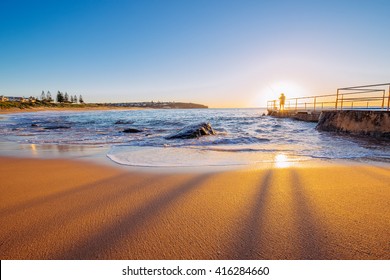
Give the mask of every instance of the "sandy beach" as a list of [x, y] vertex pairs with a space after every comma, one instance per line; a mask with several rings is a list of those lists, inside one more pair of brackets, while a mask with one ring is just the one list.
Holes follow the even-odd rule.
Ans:
[[324, 166], [275, 168], [249, 168], [245, 170], [208, 172], [146, 172], [80, 161], [56, 159], [29, 159], [0, 157], [1, 182], [0, 211], [0, 259], [390, 259], [390, 168], [386, 166], [330, 163]]

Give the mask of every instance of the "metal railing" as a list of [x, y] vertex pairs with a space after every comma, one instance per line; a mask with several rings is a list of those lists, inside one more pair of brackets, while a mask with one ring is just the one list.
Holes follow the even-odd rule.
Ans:
[[[285, 104], [283, 110], [290, 111], [313, 111], [334, 110], [336, 104], [335, 100], [336, 94], [328, 95], [310, 96], [304, 97], [290, 98], [285, 100]], [[272, 100], [267, 102], [267, 109], [272, 110], [280, 110], [280, 105], [279, 100]]]
[[280, 110], [297, 112], [302, 111], [319, 112], [329, 110], [384, 110], [389, 111], [390, 107], [390, 83], [386, 83], [382, 84], [378, 84], [370, 85], [339, 88], [336, 94], [321, 95], [293, 98], [289, 98], [285, 100], [284, 108], [281, 108], [280, 100], [271, 100], [267, 101], [267, 109], [273, 111], [278, 111]]
[[[353, 109], [355, 108], [366, 109], [370, 109], [385, 110], [389, 111], [390, 103], [390, 83], [385, 83], [383, 84], [376, 84], [372, 85], [358, 86], [342, 88], [337, 89], [336, 100], [336, 104], [335, 109], [343, 110], [343, 108]], [[386, 91], [388, 91], [387, 97], [386, 95]]]

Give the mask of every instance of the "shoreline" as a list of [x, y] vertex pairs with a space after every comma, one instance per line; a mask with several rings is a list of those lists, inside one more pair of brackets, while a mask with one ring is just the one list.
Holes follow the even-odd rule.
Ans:
[[[277, 168], [302, 168], [340, 166], [357, 166], [366, 165], [373, 166], [390, 167], [390, 162], [371, 159], [337, 159], [319, 158], [304, 156], [287, 155], [284, 157], [278, 157], [279, 154], [272, 153], [262, 154], [262, 158], [255, 162], [249, 162], [240, 164], [186, 165], [155, 165], [127, 164], [116, 161], [107, 155], [113, 147], [112, 144], [87, 145], [65, 144], [26, 144], [7, 141], [0, 141], [0, 157], [24, 159], [53, 160], [67, 160], [84, 161], [88, 163], [97, 163], [113, 167], [144, 172], [180, 173], [187, 172], [193, 173], [244, 170], [255, 170]], [[280, 161], [281, 158], [286, 161]]]
[[56, 107], [44, 107], [26, 108], [22, 109], [18, 108], [2, 109], [0, 109], [0, 115], [14, 114], [21, 113], [46, 112], [44, 111], [56, 112], [77, 111], [75, 112], [98, 111], [103, 111], [116, 110], [120, 111], [120, 110], [124, 111], [131, 110], [143, 110], [146, 108], [136, 107], [118, 107], [112, 106], [114, 107], [106, 106], [100, 106], [96, 107], [64, 107], [60, 108]]
[[390, 234], [388, 230], [390, 216], [389, 167], [364, 164], [331, 163], [320, 166], [249, 168], [239, 170], [183, 172], [174, 169], [169, 172], [151, 171], [111, 166], [93, 160], [16, 158], [0, 156], [0, 175], [2, 173], [0, 221], [2, 225], [0, 232], [0, 259], [388, 259]]

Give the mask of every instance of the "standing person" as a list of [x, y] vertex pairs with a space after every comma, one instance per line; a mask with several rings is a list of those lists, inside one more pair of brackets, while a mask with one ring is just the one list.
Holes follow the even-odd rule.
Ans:
[[286, 97], [285, 97], [284, 93], [281, 93], [280, 97], [279, 98], [280, 102], [279, 103], [280, 107], [280, 111], [283, 111], [285, 107], [285, 101]]

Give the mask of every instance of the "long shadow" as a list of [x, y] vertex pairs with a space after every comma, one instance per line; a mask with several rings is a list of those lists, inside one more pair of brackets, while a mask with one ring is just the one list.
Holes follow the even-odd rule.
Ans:
[[390, 173], [390, 167], [380, 166], [379, 165], [375, 166], [376, 169], [383, 170], [389, 173]]
[[329, 259], [328, 253], [324, 245], [325, 241], [323, 231], [320, 226], [322, 222], [315, 216], [314, 209], [310, 205], [301, 180], [296, 170], [291, 170], [292, 193], [295, 212], [295, 218], [297, 230], [297, 234], [300, 250], [299, 254], [297, 259]]
[[232, 250], [228, 254], [227, 259], [257, 259], [261, 258], [261, 252], [257, 252], [257, 248], [263, 248], [267, 246], [267, 243], [263, 236], [264, 228], [266, 225], [265, 215], [270, 189], [273, 172], [272, 170], [267, 170], [257, 188], [256, 193], [254, 198], [255, 200], [253, 204], [249, 215], [244, 222], [240, 231], [237, 236], [238, 238], [234, 242]]
[[101, 254], [121, 240], [125, 236], [131, 236], [137, 233], [143, 226], [152, 221], [154, 216], [158, 215], [173, 203], [189, 193], [201, 185], [213, 175], [204, 175], [202, 176], [198, 176], [186, 183], [177, 187], [170, 191], [161, 195], [134, 210], [129, 210], [129, 212], [122, 217], [121, 221], [114, 222], [90, 237], [76, 244], [76, 248], [52, 257], [56, 259], [97, 259], [101, 258]]
[[[82, 186], [76, 186], [71, 189], [40, 197], [39, 197], [26, 201], [4, 208], [0, 210], [0, 218], [8, 215], [27, 210], [34, 207], [47, 203], [69, 196], [80, 194], [80, 193], [92, 190], [96, 187], [97, 184], [103, 184], [106, 182], [110, 182], [114, 178], [118, 176], [113, 176], [108, 178], [94, 182], [86, 184]], [[124, 174], [120, 176], [128, 176], [128, 174]]]
[[[375, 180], [383, 183], [384, 182], [389, 182], [388, 185], [390, 188], [390, 181], [389, 183], [390, 177], [390, 169], [380, 168], [382, 167], [376, 167], [376, 169], [373, 169], [365, 167], [357, 167], [357, 168], [359, 171], [359, 173], [364, 173], [371, 177]], [[386, 175], [380, 172], [380, 170], [382, 170], [389, 171], [389, 175]]]
[[[141, 182], [133, 182], [126, 184], [127, 179], [131, 180], [131, 174], [124, 174], [112, 178], [85, 185], [79, 187], [80, 191], [62, 192], [63, 196], [52, 196], [48, 199], [44, 200], [43, 204], [38, 204], [34, 203], [29, 209], [24, 204], [24, 208], [34, 212], [34, 207], [38, 208], [48, 203], [53, 203], [60, 202], [64, 199], [74, 199], [76, 195], [82, 195], [85, 199], [84, 203], [79, 205], [70, 207], [66, 210], [61, 212], [53, 211], [54, 215], [42, 217], [40, 221], [36, 222], [30, 226], [23, 227], [23, 229], [18, 231], [18, 236], [30, 243], [36, 238], [41, 237], [42, 231], [46, 234], [54, 231], [58, 231], [59, 224], [66, 226], [69, 222], [76, 220], [78, 218], [95, 212], [102, 208], [106, 207], [115, 203], [120, 200], [130, 196], [138, 191], [144, 191], [150, 188], [157, 188], [153, 183], [161, 179], [161, 176], [156, 176], [142, 180]], [[101, 189], [107, 189], [107, 187], [114, 182], [116, 183], [121, 180], [125, 181], [117, 187], [111, 187], [107, 193], [96, 198], [93, 196], [89, 196], [89, 191], [95, 191]]]

